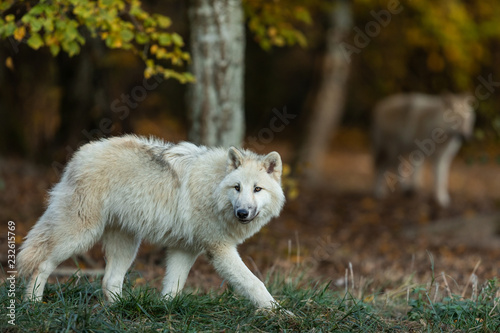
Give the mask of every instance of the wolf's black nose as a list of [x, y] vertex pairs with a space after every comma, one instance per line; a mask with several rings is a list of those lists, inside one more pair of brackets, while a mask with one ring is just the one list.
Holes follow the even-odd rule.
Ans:
[[249, 211], [245, 209], [238, 209], [236, 213], [237, 217], [240, 219], [244, 219], [248, 218], [249, 214]]

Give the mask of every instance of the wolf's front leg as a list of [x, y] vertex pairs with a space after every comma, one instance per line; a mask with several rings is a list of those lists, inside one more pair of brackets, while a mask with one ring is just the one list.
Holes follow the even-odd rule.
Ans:
[[167, 248], [166, 273], [163, 283], [163, 289], [162, 294], [168, 298], [172, 298], [182, 290], [185, 284], [189, 272], [195, 261], [198, 256], [198, 253], [194, 253], [180, 249]]
[[257, 306], [261, 308], [271, 308], [276, 306], [276, 302], [267, 290], [263, 282], [258, 279], [247, 267], [240, 258], [235, 246], [228, 246], [220, 245], [207, 251], [207, 255], [217, 271], [223, 278], [227, 279], [232, 286], [241, 294], [249, 299]]

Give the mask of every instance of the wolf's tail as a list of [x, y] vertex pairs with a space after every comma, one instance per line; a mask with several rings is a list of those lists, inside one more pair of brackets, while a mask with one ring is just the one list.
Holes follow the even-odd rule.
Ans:
[[49, 255], [50, 251], [53, 246], [53, 240], [51, 240], [51, 233], [45, 222], [39, 220], [30, 232], [29, 232], [20, 248], [20, 251], [17, 256], [16, 265], [19, 275], [29, 277], [38, 269], [40, 265]]

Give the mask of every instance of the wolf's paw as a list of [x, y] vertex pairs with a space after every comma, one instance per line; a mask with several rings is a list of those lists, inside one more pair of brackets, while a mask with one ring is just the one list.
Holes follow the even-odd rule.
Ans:
[[296, 315], [292, 312], [278, 305], [275, 305], [271, 308], [261, 308], [257, 309], [256, 313], [259, 314], [263, 314], [267, 316], [271, 316], [282, 315], [293, 318], [296, 318]]
[[292, 312], [288, 310], [281, 308], [277, 310], [281, 314], [283, 314], [287, 316], [292, 318], [296, 318], [297, 316]]

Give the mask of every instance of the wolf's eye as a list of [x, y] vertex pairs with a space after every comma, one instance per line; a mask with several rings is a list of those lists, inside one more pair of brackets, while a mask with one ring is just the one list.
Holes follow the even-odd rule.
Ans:
[[254, 190], [254, 192], [259, 192], [263, 189], [260, 187], [255, 187]]
[[238, 193], [240, 190], [240, 185], [235, 185], [234, 188]]

